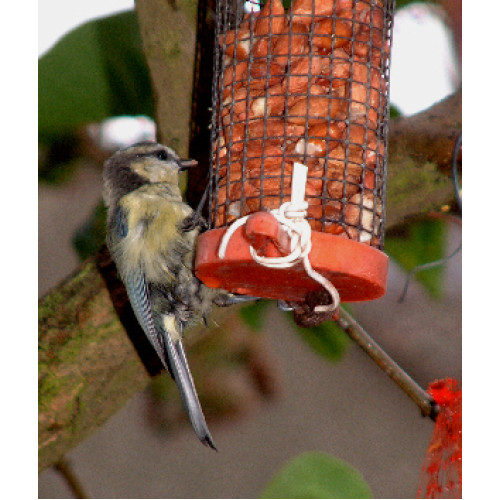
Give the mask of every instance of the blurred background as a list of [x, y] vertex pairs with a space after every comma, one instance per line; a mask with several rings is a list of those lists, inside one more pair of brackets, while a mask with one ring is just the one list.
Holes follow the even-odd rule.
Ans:
[[[251, 393], [240, 411], [226, 419], [213, 419], [210, 425], [219, 450], [217, 454], [201, 446], [188, 426], [180, 424], [173, 433], [166, 430], [162, 382], [140, 393], [102, 427], [65, 457], [89, 496], [107, 498], [253, 498], [259, 496], [272, 477], [288, 460], [305, 451], [320, 450], [341, 458], [359, 470], [377, 498], [414, 498], [425, 454], [433, 429], [433, 422], [420, 416], [418, 408], [354, 345], [344, 340], [336, 363], [318, 354], [293, 328], [289, 319], [271, 304], [262, 311], [263, 324], [258, 327], [258, 343], [272, 388], [260, 398]], [[79, 5], [43, 0], [39, 1], [39, 93], [40, 104], [39, 129], [39, 296], [46, 294], [100, 246], [103, 232], [101, 193], [101, 164], [115, 149], [156, 135], [151, 92], [131, 1], [106, 2], [102, 9], [92, 2]], [[461, 251], [440, 268], [418, 274], [412, 281], [403, 304], [398, 303], [409, 268], [451, 254], [461, 242], [461, 226], [452, 222], [423, 220], [387, 237], [386, 249], [391, 257], [387, 296], [372, 303], [353, 305], [351, 311], [379, 343], [424, 387], [433, 379], [449, 376], [461, 379]], [[446, 2], [397, 2], [391, 72], [391, 103], [396, 114], [409, 115], [426, 108], [460, 87], [461, 41], [461, 2], [455, 2], [455, 17], [445, 14]], [[90, 65], [104, 57], [95, 51], [94, 41], [116, 31], [117, 22], [125, 29], [121, 35], [131, 42], [125, 63], [117, 56], [112, 60], [139, 83], [132, 93], [124, 78], [123, 88], [107, 88], [105, 71], [96, 75], [96, 89], [81, 89], [82, 95], [75, 94], [75, 81], [67, 83], [72, 92], [65, 94], [60, 85], [51, 85], [60, 64], [71, 64], [74, 71], [70, 79], [87, 70], [79, 52], [82, 48]], [[74, 493], [61, 473], [52, 467], [39, 476], [39, 498], [74, 498]], [[75, 116], [56, 112], [55, 102], [74, 101]], [[93, 119], [73, 128], [81, 118], [75, 115], [80, 104]], [[108, 47], [119, 47], [119, 40], [110, 40]]]

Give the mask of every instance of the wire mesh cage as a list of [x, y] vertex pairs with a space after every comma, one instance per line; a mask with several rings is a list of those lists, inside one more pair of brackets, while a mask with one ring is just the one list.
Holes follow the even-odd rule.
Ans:
[[389, 69], [394, 0], [293, 0], [286, 10], [281, 0], [255, 0], [224, 2], [217, 3], [215, 72], [213, 99], [210, 227], [222, 227], [249, 213], [276, 208], [290, 197], [293, 162], [299, 162], [308, 166], [306, 200], [309, 204], [307, 218], [313, 230], [344, 236], [379, 248], [383, 247], [386, 166], [389, 110]]
[[[386, 261], [374, 251], [383, 249], [389, 108], [389, 70], [395, 0], [282, 0], [217, 0], [211, 134], [212, 149], [209, 189], [209, 230], [206, 235], [228, 227], [235, 221], [251, 214], [275, 210], [291, 199], [295, 165], [300, 164], [308, 170], [305, 185], [306, 218], [318, 248], [322, 246], [325, 259], [324, 271], [334, 278], [344, 301], [370, 300], [385, 293]], [[261, 283], [250, 289], [243, 283], [228, 287], [241, 293], [261, 291]], [[223, 267], [217, 271], [210, 270], [207, 282], [220, 286], [220, 278], [210, 281], [214, 272], [219, 276], [227, 270]], [[260, 296], [279, 297], [279, 293], [264, 291]], [[370, 264], [380, 271], [375, 279]], [[283, 279], [274, 274], [269, 272], [270, 279]], [[287, 288], [294, 288], [297, 282], [292, 280]], [[316, 255], [316, 264], [322, 266], [321, 259]]]

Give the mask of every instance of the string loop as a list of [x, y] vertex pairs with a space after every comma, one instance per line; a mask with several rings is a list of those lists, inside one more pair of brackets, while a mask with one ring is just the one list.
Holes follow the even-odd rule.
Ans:
[[[332, 298], [332, 303], [327, 305], [319, 305], [315, 307], [314, 312], [325, 312], [336, 311], [340, 304], [340, 297], [338, 291], [330, 281], [312, 268], [308, 257], [312, 247], [311, 238], [311, 228], [306, 219], [308, 203], [305, 199], [305, 184], [307, 177], [307, 166], [298, 163], [294, 163], [291, 201], [285, 202], [278, 208], [269, 212], [278, 220], [290, 239], [290, 250], [288, 254], [280, 257], [267, 257], [258, 254], [254, 247], [250, 244], [250, 254], [255, 262], [265, 267], [281, 269], [290, 268], [301, 262], [308, 276], [320, 284], [328, 291]], [[229, 241], [236, 230], [245, 224], [250, 214], [233, 222], [226, 231], [220, 243], [218, 254], [220, 259], [224, 259]]]

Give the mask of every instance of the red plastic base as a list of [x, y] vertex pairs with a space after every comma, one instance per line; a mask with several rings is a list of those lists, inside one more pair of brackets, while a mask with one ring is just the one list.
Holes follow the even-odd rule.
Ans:
[[[227, 228], [214, 229], [200, 235], [195, 264], [195, 273], [204, 284], [212, 288], [222, 288], [235, 293], [273, 299], [279, 299], [298, 302], [303, 301], [307, 292], [322, 289], [321, 285], [307, 275], [301, 263], [287, 269], [274, 269], [261, 266], [252, 259], [249, 248], [251, 240], [259, 254], [271, 256], [281, 255], [278, 250], [283, 240], [282, 235], [277, 234], [274, 224], [267, 225], [268, 214], [258, 214], [251, 228], [266, 226], [264, 231], [258, 231], [258, 236], [249, 233], [248, 227], [243, 226], [237, 229], [230, 239], [224, 260], [219, 259], [218, 252], [220, 242]], [[313, 268], [332, 282], [339, 292], [342, 302], [352, 302], [372, 300], [385, 295], [389, 260], [384, 253], [366, 244], [357, 242], [344, 237], [318, 232], [312, 232], [312, 249], [308, 257]], [[275, 245], [265, 245], [266, 239]]]

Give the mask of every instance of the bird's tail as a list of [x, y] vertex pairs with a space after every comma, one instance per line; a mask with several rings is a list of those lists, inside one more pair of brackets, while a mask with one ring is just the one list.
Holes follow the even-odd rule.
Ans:
[[195, 433], [203, 444], [217, 451], [217, 450], [207, 426], [194, 384], [182, 343], [180, 339], [174, 341], [168, 331], [162, 328], [161, 330], [164, 337], [168, 368], [170, 373], [177, 385], [181, 395], [182, 399]]

